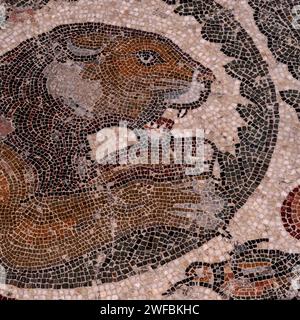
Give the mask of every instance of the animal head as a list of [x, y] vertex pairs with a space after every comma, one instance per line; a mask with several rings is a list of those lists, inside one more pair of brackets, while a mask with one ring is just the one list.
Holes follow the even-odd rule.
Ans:
[[[119, 115], [137, 126], [141, 126], [146, 123], [160, 117], [166, 108], [187, 109], [199, 107], [205, 102], [210, 93], [210, 89], [214, 76], [210, 70], [194, 60], [170, 40], [157, 34], [124, 28], [102, 25], [96, 32], [81, 33], [66, 40], [66, 46], [68, 55], [72, 62], [74, 70], [76, 69], [78, 81], [92, 86], [96, 83], [99, 88], [96, 92], [92, 108], [95, 115], [107, 114]], [[75, 88], [74, 96], [78, 95], [79, 88]], [[88, 89], [84, 94], [89, 95]]]

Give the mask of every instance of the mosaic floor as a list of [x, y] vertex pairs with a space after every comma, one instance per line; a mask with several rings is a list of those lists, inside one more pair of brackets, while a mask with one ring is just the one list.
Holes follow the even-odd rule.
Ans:
[[300, 295], [300, 0], [0, 0], [0, 299], [205, 299], [298, 299]]

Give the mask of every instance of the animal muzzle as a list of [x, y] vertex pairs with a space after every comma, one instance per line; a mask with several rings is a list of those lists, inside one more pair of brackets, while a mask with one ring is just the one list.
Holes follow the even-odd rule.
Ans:
[[171, 104], [171, 108], [180, 108], [178, 109], [187, 108], [194, 108], [201, 105], [204, 101], [205, 102], [210, 92], [211, 84], [215, 79], [215, 77], [212, 72], [208, 69], [201, 68], [195, 70], [193, 74], [191, 83], [187, 86], [186, 90], [175, 98], [170, 98], [167, 102]]

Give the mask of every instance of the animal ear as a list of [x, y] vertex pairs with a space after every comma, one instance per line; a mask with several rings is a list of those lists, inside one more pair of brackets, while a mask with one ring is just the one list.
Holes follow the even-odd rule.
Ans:
[[104, 34], [98, 33], [94, 33], [96, 34], [92, 34], [83, 36], [74, 37], [76, 38], [72, 39], [72, 43], [76, 46], [81, 48], [92, 49], [99, 49], [108, 42], [108, 37]]
[[75, 57], [92, 57], [99, 54], [103, 51], [106, 46], [108, 42], [108, 37], [104, 34], [98, 33], [94, 33], [94, 34], [78, 36], [67, 40], [67, 48], [71, 54]]

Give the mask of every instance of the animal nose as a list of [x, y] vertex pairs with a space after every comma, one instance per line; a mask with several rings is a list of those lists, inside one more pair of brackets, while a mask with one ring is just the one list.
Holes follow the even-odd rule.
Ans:
[[212, 82], [216, 80], [216, 78], [213, 73], [210, 69], [202, 68], [198, 69], [199, 71], [199, 73], [197, 77], [197, 81], [201, 82], [202, 81], [212, 81]]

